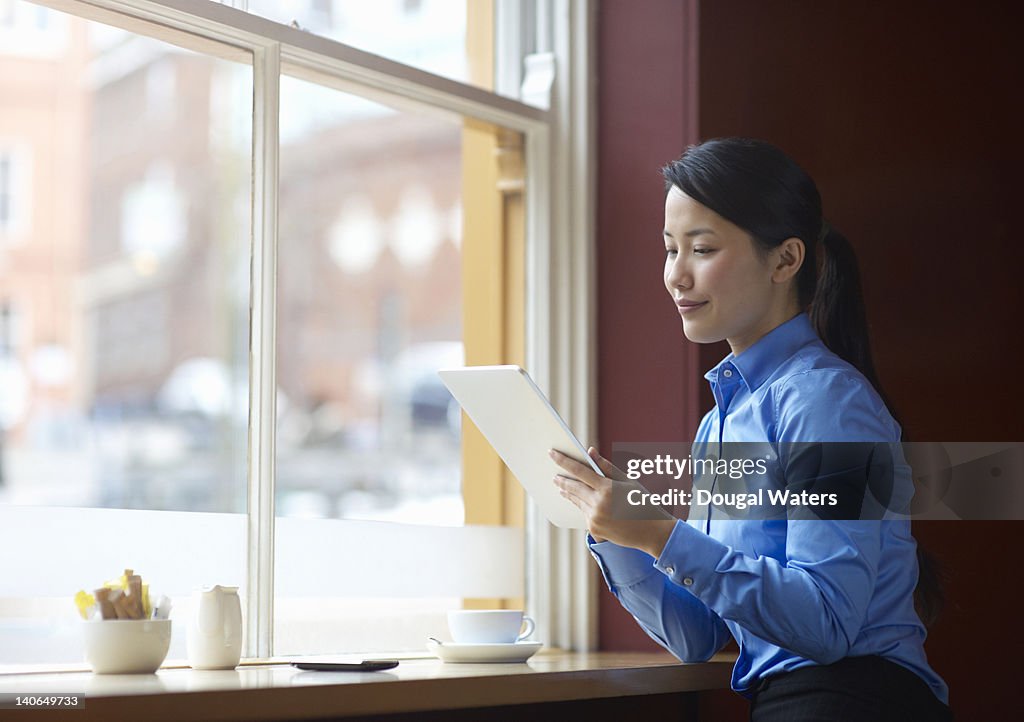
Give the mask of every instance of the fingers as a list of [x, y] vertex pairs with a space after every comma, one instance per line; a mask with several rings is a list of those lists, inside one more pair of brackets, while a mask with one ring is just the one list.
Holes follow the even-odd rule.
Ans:
[[595, 447], [591, 447], [587, 450], [589, 454], [607, 478], [620, 478], [621, 472], [614, 464], [599, 453]]
[[594, 473], [593, 469], [556, 450], [551, 449], [548, 454], [555, 462], [577, 480], [593, 488], [597, 488], [600, 477]]
[[561, 475], [556, 475], [553, 480], [558, 487], [561, 495], [570, 501], [586, 514], [588, 513], [591, 507], [590, 501], [587, 497], [593, 490], [578, 480], [569, 478]]
[[596, 526], [600, 526], [595, 519], [595, 502], [599, 502], [599, 493], [577, 480], [558, 475], [553, 480], [558, 487], [560, 495], [576, 506], [584, 516], [587, 522], [588, 531], [596, 543], [607, 540], [595, 531]]

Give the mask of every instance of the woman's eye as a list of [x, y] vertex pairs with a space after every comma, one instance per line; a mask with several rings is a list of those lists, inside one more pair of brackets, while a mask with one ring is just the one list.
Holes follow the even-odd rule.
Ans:
[[699, 248], [694, 248], [693, 253], [697, 255], [705, 255], [709, 253], [713, 252], [714, 249], [701, 247]]
[[676, 254], [677, 254], [677, 249], [671, 248], [667, 248], [666, 251], [666, 255], [668, 256], [672, 256]]

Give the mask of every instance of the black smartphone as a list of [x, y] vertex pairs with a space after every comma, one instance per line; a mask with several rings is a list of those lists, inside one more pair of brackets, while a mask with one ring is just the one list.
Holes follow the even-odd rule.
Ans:
[[343, 663], [308, 661], [300, 662], [291, 662], [291, 665], [301, 670], [326, 671], [352, 671], [356, 672], [369, 671], [378, 671], [390, 669], [398, 666], [399, 660], [392, 660], [383, 659], [381, 660], [364, 660], [358, 663]]

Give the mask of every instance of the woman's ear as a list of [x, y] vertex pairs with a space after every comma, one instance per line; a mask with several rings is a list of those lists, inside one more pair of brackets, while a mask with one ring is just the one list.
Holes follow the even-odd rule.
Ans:
[[783, 283], [796, 276], [803, 263], [805, 256], [805, 247], [803, 241], [795, 237], [790, 237], [777, 246], [774, 250], [773, 256], [775, 263], [772, 275], [772, 281], [776, 283]]

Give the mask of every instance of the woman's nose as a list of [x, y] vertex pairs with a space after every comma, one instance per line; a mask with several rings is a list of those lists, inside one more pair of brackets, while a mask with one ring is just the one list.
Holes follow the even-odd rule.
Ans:
[[677, 257], [666, 270], [666, 285], [672, 288], [692, 288], [693, 284], [692, 276], [690, 272], [682, 258]]

